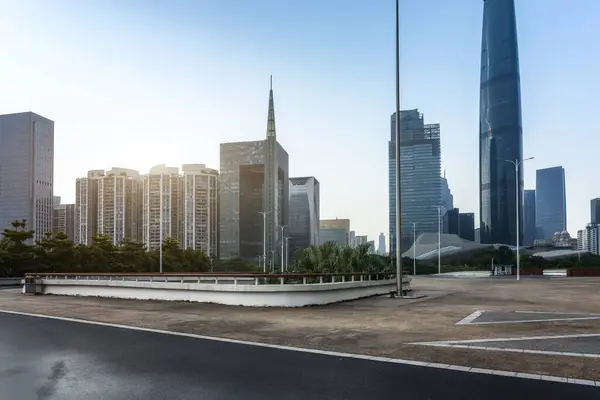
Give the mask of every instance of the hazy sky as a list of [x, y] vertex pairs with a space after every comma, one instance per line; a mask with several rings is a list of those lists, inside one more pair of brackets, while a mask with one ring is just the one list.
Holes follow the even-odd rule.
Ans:
[[[220, 142], [262, 139], [266, 132], [269, 74], [274, 76], [276, 122], [278, 139], [290, 155], [290, 176], [314, 175], [321, 183], [321, 218], [351, 218], [351, 228], [374, 239], [379, 232], [388, 232], [388, 161], [389, 117], [394, 110], [394, 0], [0, 0], [0, 113], [33, 111], [55, 121], [55, 194], [73, 203], [76, 179], [90, 170], [118, 166], [146, 170], [156, 164], [202, 163], [218, 169]], [[525, 168], [526, 188], [535, 188], [535, 169], [563, 164], [567, 178], [568, 226], [572, 235], [589, 221], [589, 199], [600, 196], [597, 169], [600, 143], [596, 111], [600, 110], [600, 48], [596, 42], [600, 36], [600, 0], [517, 0], [523, 111], [524, 155], [536, 157]], [[478, 212], [478, 132], [479, 76], [482, 0], [401, 0], [401, 37], [402, 109], [419, 108], [428, 123], [441, 123], [442, 158], [457, 207], [466, 212]]]

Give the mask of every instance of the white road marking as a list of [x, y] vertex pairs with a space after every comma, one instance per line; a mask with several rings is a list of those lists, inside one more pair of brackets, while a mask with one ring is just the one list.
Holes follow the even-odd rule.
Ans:
[[[495, 324], [512, 324], [523, 323], [544, 322], [565, 321], [588, 320], [600, 319], [600, 314], [565, 313], [553, 312], [531, 311], [507, 311], [497, 310], [497, 312], [505, 312], [510, 313], [510, 312], [526, 314], [546, 314], [573, 315], [573, 317], [554, 318], [546, 319], [535, 319], [513, 320], [483, 321], [477, 323], [477, 319], [485, 312], [495, 312], [490, 310], [478, 310], [456, 323], [456, 325], [472, 325]], [[576, 317], [577, 314], [581, 317]], [[588, 316], [581, 316], [586, 315]]]
[[518, 378], [539, 380], [544, 379], [550, 380], [552, 379], [562, 381], [567, 378], [566, 383], [600, 387], [600, 381], [586, 380], [575, 380], [568, 378], [547, 375], [520, 373], [516, 373], [508, 371], [474, 368], [463, 366], [432, 363], [410, 360], [396, 359], [381, 357], [312, 349], [246, 341], [217, 337], [139, 327], [64, 317], [13, 311], [5, 310], [0, 310], [1, 313], [41, 318], [115, 328], [169, 335], [221, 342], [282, 350], [316, 354], [337, 357], [367, 360], [379, 362], [383, 362], [422, 367], [451, 370], [489, 375], [496, 375], [513, 376]]
[[565, 335], [543, 336], [524, 336], [520, 337], [498, 338], [477, 339], [461, 340], [439, 341], [423, 342], [419, 342], [407, 343], [410, 344], [425, 344], [429, 345], [438, 344], [442, 345], [453, 344], [484, 343], [487, 342], [519, 341], [530, 340], [564, 339], [567, 338], [579, 338], [596, 337], [600, 337], [600, 333], [592, 333], [590, 334], [575, 334]]
[[456, 325], [459, 325], [472, 324], [474, 320], [475, 320], [481, 316], [483, 312], [486, 312], [483, 310], [477, 310], [471, 314], [456, 323]]

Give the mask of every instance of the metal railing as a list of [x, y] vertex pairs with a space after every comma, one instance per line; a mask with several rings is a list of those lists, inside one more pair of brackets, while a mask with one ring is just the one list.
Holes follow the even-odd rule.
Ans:
[[[27, 276], [36, 277], [46, 280], [107, 281], [136, 282], [179, 283], [248, 285], [299, 284], [307, 285], [316, 284], [325, 284], [368, 281], [395, 280], [396, 273], [343, 273], [303, 274], [274, 274], [252, 273], [166, 273], [160, 274], [136, 273], [41, 273], [39, 274], [27, 274]], [[403, 282], [410, 282], [410, 276], [404, 275]]]

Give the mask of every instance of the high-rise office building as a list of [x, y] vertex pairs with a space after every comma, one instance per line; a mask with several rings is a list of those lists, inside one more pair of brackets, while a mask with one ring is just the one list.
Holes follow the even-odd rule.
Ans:
[[387, 252], [386, 250], [385, 237], [384, 233], [380, 233], [378, 240], [378, 248], [377, 250], [379, 255], [385, 256]]
[[349, 233], [348, 243], [350, 247], [356, 247], [356, 232], [353, 230], [352, 229]]
[[0, 115], [0, 231], [11, 227], [11, 223], [16, 220], [27, 220], [27, 228], [35, 231], [34, 240], [40, 240], [48, 232], [52, 232], [53, 206], [54, 137], [54, 122], [32, 112]]
[[[400, 181], [402, 190], [401, 207], [403, 240], [412, 240], [412, 223], [417, 222], [417, 232], [438, 232], [438, 211], [437, 207], [442, 205], [441, 151], [440, 144], [440, 124], [425, 124], [423, 116], [418, 109], [400, 111], [400, 142], [401, 146], [400, 163], [401, 174]], [[396, 236], [396, 140], [395, 132], [396, 116], [394, 112], [391, 117], [391, 134], [389, 144], [389, 229], [390, 247], [392, 254], [395, 250]]]
[[590, 201], [590, 222], [594, 224], [600, 224], [600, 198], [595, 198]]
[[53, 207], [53, 227], [52, 234], [55, 235], [59, 233], [64, 233], [70, 240], [75, 241], [75, 204], [55, 204]]
[[160, 248], [160, 242], [170, 238], [176, 239], [180, 244], [182, 243], [183, 221], [182, 215], [183, 211], [183, 183], [177, 167], [168, 167], [164, 165], [158, 165], [151, 168], [148, 174], [142, 177], [142, 241], [148, 250]]
[[539, 229], [539, 237], [536, 239], [545, 239], [550, 240], [556, 232], [560, 233], [567, 229], [566, 199], [565, 174], [563, 167], [560, 166], [536, 170], [536, 225]]
[[100, 170], [93, 170], [89, 171], [86, 178], [77, 178], [76, 183], [76, 198], [74, 216], [74, 230], [73, 239], [76, 243], [91, 244], [94, 236], [98, 234], [107, 235], [115, 245], [126, 239], [134, 241], [140, 240], [139, 214], [140, 216], [139, 172], [134, 170], [121, 168], [114, 168], [108, 171]]
[[460, 213], [458, 208], [452, 208], [454, 209], [447, 210], [445, 214], [443, 215], [441, 224], [442, 226], [442, 233], [459, 235], [459, 215]]
[[219, 247], [218, 238], [218, 171], [208, 168], [203, 164], [184, 164], [182, 168], [183, 172], [183, 194], [182, 225], [181, 245], [183, 249], [203, 250], [206, 255], [212, 258], [218, 259], [218, 251]]
[[[521, 211], [523, 182], [522, 165], [519, 171], [519, 177], [516, 183], [515, 168], [512, 162], [523, 160], [519, 64], [516, 21], [514, 0], [485, 0], [483, 8], [483, 29], [482, 33], [479, 138], [480, 146], [479, 151], [480, 219], [480, 243], [498, 243], [516, 245], [517, 240], [516, 211]], [[518, 229], [522, 232], [522, 226], [520, 222]], [[519, 200], [515, 199], [519, 193]]]
[[[320, 220], [319, 225], [319, 239], [320, 245], [329, 241], [333, 241], [337, 243], [341, 246], [350, 246], [350, 219], [337, 219], [328, 219]], [[356, 239], [355, 244], [356, 246]]]
[[293, 177], [289, 179], [289, 227], [287, 227], [287, 235], [284, 230], [284, 235], [289, 237], [289, 254], [294, 254], [297, 250], [306, 248], [310, 246], [319, 244], [320, 199], [319, 188], [320, 186], [318, 180], [314, 177]]
[[525, 190], [524, 193], [523, 220], [523, 239], [522, 244], [526, 246], [532, 246], [536, 237], [536, 190]]
[[219, 192], [220, 210], [220, 258], [234, 258], [238, 257], [255, 260], [257, 256], [263, 254], [263, 227], [266, 231], [266, 249], [267, 263], [275, 256], [275, 264], [281, 259], [274, 254], [279, 255], [281, 237], [281, 225], [289, 225], [289, 197], [288, 154], [277, 140], [276, 135], [273, 90], [270, 86], [267, 125], [267, 132], [265, 140], [244, 142], [224, 143], [220, 144], [220, 188]]
[[[600, 255], [600, 224], [595, 224], [591, 223], [587, 225], [584, 233], [585, 239], [583, 240], [583, 244], [584, 248], [582, 250], [588, 251], [595, 255]], [[579, 246], [579, 239], [578, 244]]]
[[474, 213], [459, 213], [459, 231], [458, 235], [463, 239], [468, 240], [474, 242], [475, 240], [475, 230], [474, 226], [475, 222], [474, 217]]
[[453, 196], [449, 187], [448, 180], [447, 181], [445, 170], [444, 175], [441, 179], [441, 200], [442, 210], [441, 212], [443, 216], [446, 211], [454, 208], [453, 200]]

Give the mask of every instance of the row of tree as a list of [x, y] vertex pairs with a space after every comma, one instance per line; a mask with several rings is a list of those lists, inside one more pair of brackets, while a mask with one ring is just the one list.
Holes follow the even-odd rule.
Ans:
[[[22, 276], [27, 273], [127, 273], [160, 272], [160, 259], [159, 250], [147, 250], [144, 244], [126, 240], [116, 245], [107, 235], [95, 235], [89, 245], [75, 243], [62, 233], [54, 235], [48, 233], [40, 240], [31, 245], [35, 232], [27, 227], [26, 221], [14, 221], [11, 229], [4, 229], [0, 243], [0, 276]], [[332, 242], [297, 251], [291, 264], [289, 272], [303, 273], [377, 272], [390, 270], [391, 261], [385, 257], [369, 254], [369, 245], [363, 245], [356, 248], [341, 247]], [[202, 250], [182, 249], [176, 239], [168, 238], [162, 244], [162, 262], [163, 272], [241, 272], [245, 273], [262, 272], [262, 268], [255, 263], [239, 259], [227, 260], [210, 259]], [[275, 267], [275, 272], [279, 272], [279, 268]]]

